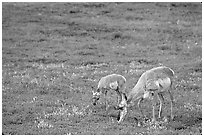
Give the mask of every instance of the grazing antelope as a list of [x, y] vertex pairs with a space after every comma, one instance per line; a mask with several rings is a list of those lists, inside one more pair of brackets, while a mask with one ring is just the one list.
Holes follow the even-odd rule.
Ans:
[[119, 98], [118, 99], [118, 104], [116, 105], [119, 105], [119, 101], [120, 102], [122, 98], [121, 94], [124, 90], [125, 88], [126, 78], [124, 76], [117, 74], [112, 74], [101, 78], [99, 82], [98, 81], [98, 86], [96, 91], [92, 90], [93, 95], [92, 99], [93, 101], [93, 105], [96, 105], [96, 103], [99, 99], [102, 92], [105, 96], [105, 102], [106, 110], [108, 109], [107, 105], [107, 101], [106, 96], [107, 98], [107, 92], [113, 90], [111, 91], [116, 91], [117, 94]]
[[165, 93], [169, 93], [171, 102], [171, 119], [173, 119], [173, 97], [170, 91], [172, 87], [172, 79], [174, 75], [174, 71], [171, 69], [167, 67], [163, 66], [159, 67], [157, 67], [149, 70], [143, 73], [139, 79], [137, 83], [134, 87], [129, 93], [128, 91], [127, 98], [125, 94], [121, 94], [121, 101], [118, 107], [119, 107], [120, 111], [120, 117], [118, 123], [120, 123], [124, 118], [127, 113], [127, 108], [133, 105], [136, 100], [138, 100], [138, 105], [137, 103], [140, 112], [144, 118], [144, 115], [141, 109], [140, 103], [146, 98], [148, 98], [152, 100], [152, 104], [153, 108], [152, 113], [153, 113], [153, 117], [152, 121], [156, 121], [155, 116], [156, 96], [158, 96], [160, 103], [159, 113], [158, 117], [161, 118], [162, 112], [162, 106], [164, 101], [163, 94]]

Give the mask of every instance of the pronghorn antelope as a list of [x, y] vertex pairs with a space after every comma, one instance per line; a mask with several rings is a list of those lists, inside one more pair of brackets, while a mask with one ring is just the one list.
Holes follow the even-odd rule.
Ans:
[[103, 93], [105, 96], [105, 102], [106, 110], [108, 109], [106, 96], [107, 98], [107, 92], [111, 90], [116, 92], [117, 93], [119, 97], [118, 100], [118, 105], [119, 103], [120, 102], [122, 98], [121, 94], [124, 90], [125, 88], [126, 78], [124, 76], [117, 74], [112, 74], [101, 78], [99, 82], [98, 81], [98, 86], [96, 91], [92, 90], [93, 95], [92, 100], [93, 98], [93, 105], [96, 105], [96, 103], [99, 99], [101, 94]]
[[162, 106], [164, 101], [163, 94], [165, 93], [169, 93], [171, 102], [171, 119], [173, 119], [173, 97], [170, 91], [172, 87], [172, 81], [174, 73], [175, 72], [171, 69], [167, 67], [163, 66], [159, 67], [157, 67], [149, 70], [143, 73], [139, 79], [137, 83], [134, 87], [129, 93], [128, 91], [127, 98], [125, 94], [121, 94], [122, 99], [118, 107], [119, 107], [120, 111], [120, 117], [118, 123], [120, 123], [124, 118], [127, 113], [127, 108], [133, 105], [136, 100], [138, 100], [138, 104], [137, 104], [142, 115], [144, 118], [144, 115], [141, 109], [140, 103], [146, 98], [148, 98], [152, 100], [152, 104], [153, 108], [152, 113], [153, 113], [153, 117], [152, 121], [156, 121], [155, 115], [156, 97], [157, 96], [158, 96], [160, 103], [159, 113], [158, 117], [161, 118], [162, 112]]

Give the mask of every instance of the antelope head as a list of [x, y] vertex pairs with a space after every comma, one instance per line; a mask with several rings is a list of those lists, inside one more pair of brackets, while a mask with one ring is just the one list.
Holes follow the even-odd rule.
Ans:
[[96, 105], [97, 102], [100, 98], [100, 92], [97, 88], [97, 91], [92, 90], [92, 99], [93, 105]]

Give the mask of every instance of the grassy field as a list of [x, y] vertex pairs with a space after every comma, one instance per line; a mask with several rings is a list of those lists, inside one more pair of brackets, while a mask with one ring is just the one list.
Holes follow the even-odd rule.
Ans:
[[[186, 135], [193, 134], [202, 134], [202, 7], [201, 3], [2, 3], [2, 134], [36, 134], [34, 135], [55, 134], [93, 134], [102, 135], [123, 134], [128, 135], [139, 134], [143, 134], [147, 135], [151, 134], [182, 134]], [[118, 112], [112, 108], [116, 103], [116, 93], [109, 93], [108, 99], [111, 106], [108, 112], [105, 111], [104, 98], [100, 98], [98, 106], [92, 106], [91, 101], [92, 96], [91, 89], [92, 86], [96, 87], [99, 79], [103, 76], [114, 73], [123, 74], [127, 79], [127, 90], [133, 88], [142, 73], [151, 68], [163, 65], [168, 66], [175, 71], [173, 95], [176, 103], [174, 108], [175, 120], [169, 122], [159, 121], [156, 125], [148, 121], [143, 121], [137, 107], [131, 109], [127, 116], [121, 124], [117, 124], [117, 118]], [[151, 101], [146, 101], [142, 105], [144, 111], [148, 118], [152, 118]], [[165, 100], [164, 115], [170, 115], [170, 109], [169, 96], [165, 96]]]

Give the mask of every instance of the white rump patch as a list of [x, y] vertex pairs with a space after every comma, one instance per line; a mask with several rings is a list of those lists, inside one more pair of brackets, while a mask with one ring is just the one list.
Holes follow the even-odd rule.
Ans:
[[149, 92], [145, 92], [147, 93], [144, 93], [143, 98], [148, 98], [149, 96]]
[[113, 90], [117, 89], [118, 85], [117, 81], [110, 83], [110, 85], [109, 85], [111, 89], [115, 89]]
[[171, 83], [170, 77], [169, 79], [168, 77], [163, 79], [159, 79], [154, 83], [159, 87], [161, 87], [165, 89], [166, 88], [170, 87]]

